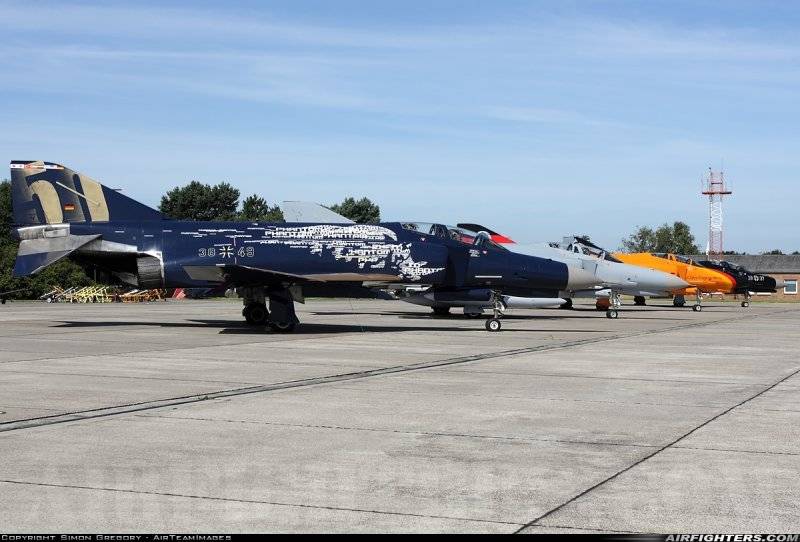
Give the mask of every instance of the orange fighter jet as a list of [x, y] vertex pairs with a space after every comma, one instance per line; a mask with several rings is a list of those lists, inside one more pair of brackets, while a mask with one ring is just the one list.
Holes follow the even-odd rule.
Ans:
[[690, 287], [674, 292], [673, 304], [680, 307], [685, 305], [685, 295], [694, 295], [696, 300], [693, 311], [701, 311], [701, 293], [732, 292], [736, 286], [735, 278], [726, 273], [698, 265], [690, 259], [672, 254], [654, 253], [614, 253], [614, 257], [625, 263], [662, 271], [676, 276], [689, 283]]

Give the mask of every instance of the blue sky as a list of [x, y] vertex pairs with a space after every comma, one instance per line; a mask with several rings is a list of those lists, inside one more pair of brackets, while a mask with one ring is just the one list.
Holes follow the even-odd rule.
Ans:
[[313, 1], [278, 2], [117, 3], [0, 3], [0, 123], [0, 159], [47, 159], [71, 166], [152, 206], [167, 189], [193, 179], [214, 183], [228, 180], [246, 194], [257, 192], [271, 201], [302, 198], [330, 204], [348, 195], [370, 197], [381, 205], [384, 219], [482, 222], [521, 241], [546, 241], [581, 232], [612, 249], [637, 226], [684, 219], [705, 246], [708, 204], [698, 195], [704, 169], [723, 165], [735, 193], [725, 206], [726, 248], [739, 250], [800, 249], [796, 195], [800, 161], [800, 5], [793, 2], [627, 2]]

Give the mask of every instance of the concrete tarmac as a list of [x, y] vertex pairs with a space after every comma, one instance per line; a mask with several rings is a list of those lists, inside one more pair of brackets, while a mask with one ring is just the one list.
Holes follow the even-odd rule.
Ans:
[[311, 301], [297, 307], [302, 324], [294, 334], [281, 335], [245, 326], [238, 303], [224, 300], [95, 305], [9, 303], [0, 308], [0, 532], [249, 532], [800, 532], [800, 305], [756, 303], [746, 310], [732, 303], [707, 303], [700, 314], [655, 299], [646, 307], [625, 306], [616, 321], [591, 308], [509, 311], [500, 333], [486, 333], [481, 319], [431, 317], [425, 308], [397, 302], [362, 300]]

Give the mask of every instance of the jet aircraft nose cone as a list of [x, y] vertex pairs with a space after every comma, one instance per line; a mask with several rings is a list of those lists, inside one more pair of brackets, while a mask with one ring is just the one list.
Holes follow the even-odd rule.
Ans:
[[575, 266], [568, 266], [568, 276], [567, 289], [572, 290], [590, 289], [601, 284], [602, 282], [595, 275]]

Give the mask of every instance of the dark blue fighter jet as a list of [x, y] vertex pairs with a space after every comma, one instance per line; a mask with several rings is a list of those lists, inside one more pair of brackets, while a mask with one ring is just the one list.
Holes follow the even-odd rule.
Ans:
[[62, 165], [39, 161], [12, 161], [11, 166], [14, 233], [21, 243], [13, 272], [15, 276], [28, 276], [65, 257], [103, 269], [125, 282], [141, 288], [234, 286], [245, 301], [243, 315], [250, 324], [265, 325], [278, 332], [292, 331], [298, 322], [293, 303], [304, 300], [304, 290], [325, 291], [334, 296], [343, 286], [360, 287], [367, 283], [425, 284], [438, 297], [470, 299], [483, 296], [491, 299], [496, 310], [485, 326], [489, 331], [499, 331], [503, 294], [534, 297], [558, 296], [559, 291], [585, 288], [594, 276], [570, 269], [561, 262], [509, 252], [486, 237], [470, 235], [467, 243], [457, 229], [437, 224], [404, 223], [358, 224], [311, 223], [217, 222], [174, 221], [159, 212]]

